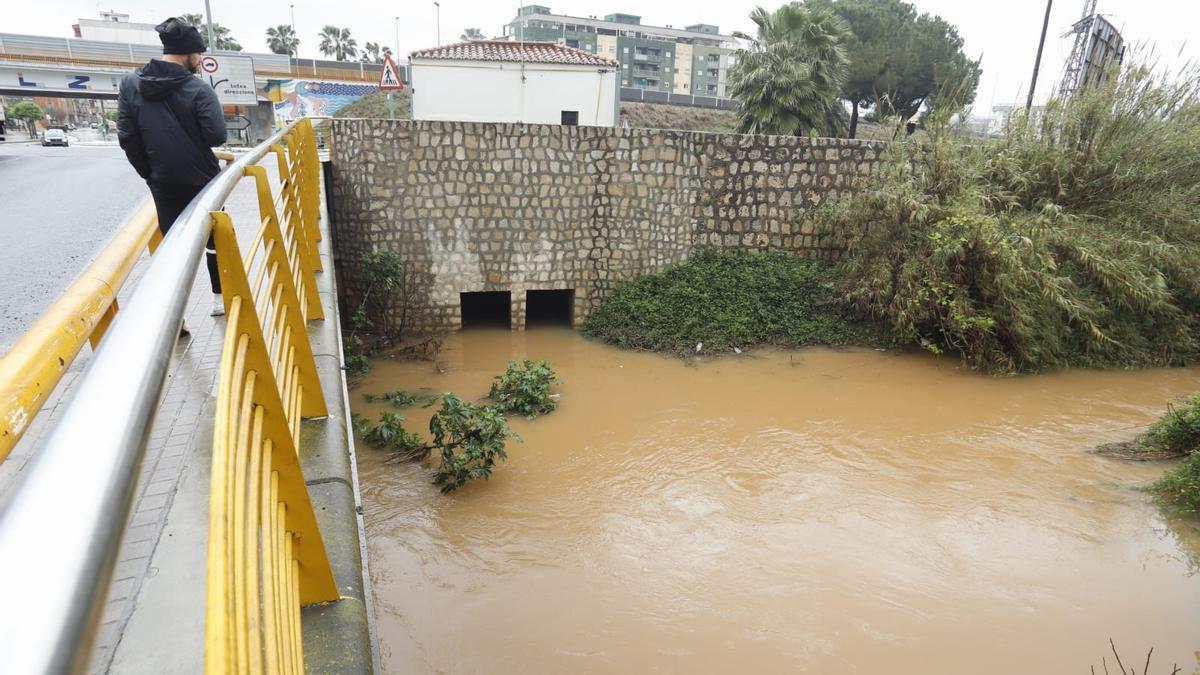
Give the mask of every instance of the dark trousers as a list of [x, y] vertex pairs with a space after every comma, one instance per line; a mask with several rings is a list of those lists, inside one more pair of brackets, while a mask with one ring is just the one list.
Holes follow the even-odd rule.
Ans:
[[[160, 231], [165, 236], [178, 217], [190, 202], [205, 186], [173, 184], [150, 184], [149, 188], [155, 203]], [[214, 240], [211, 233], [206, 246], [206, 260], [211, 289], [214, 294], [222, 293], [217, 265]]]

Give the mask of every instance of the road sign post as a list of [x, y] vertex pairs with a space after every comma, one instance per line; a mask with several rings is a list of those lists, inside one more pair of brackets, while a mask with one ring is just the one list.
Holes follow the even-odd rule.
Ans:
[[387, 92], [387, 96], [389, 112], [389, 119], [395, 120], [395, 113], [393, 95], [394, 91], [401, 91], [403, 88], [403, 82], [399, 76], [397, 67], [391, 57], [391, 53], [385, 53], [385, 57], [379, 84], [379, 90]]
[[253, 58], [240, 56], [206, 54], [201, 57], [200, 72], [202, 79], [212, 87], [223, 105], [245, 105], [253, 107], [257, 105], [257, 95], [254, 74]]

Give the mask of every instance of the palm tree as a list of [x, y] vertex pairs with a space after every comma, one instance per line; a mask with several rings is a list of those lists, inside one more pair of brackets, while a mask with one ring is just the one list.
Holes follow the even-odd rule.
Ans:
[[321, 41], [319, 47], [320, 52], [327, 56], [333, 55], [339, 62], [354, 58], [358, 54], [357, 41], [351, 37], [350, 30], [341, 28], [331, 25], [325, 25], [320, 33]]
[[391, 49], [387, 46], [382, 46], [377, 43], [367, 42], [364, 47], [359, 60], [363, 63], [372, 63], [379, 64], [383, 63], [385, 54], [391, 54]]
[[461, 41], [471, 41], [484, 40], [486, 38], [479, 28], [470, 27], [465, 29], [460, 38]]
[[[216, 49], [231, 51], [242, 51], [242, 47], [238, 41], [230, 35], [230, 30], [218, 23], [213, 23], [213, 33], [216, 40]], [[178, 16], [179, 21], [197, 28], [206, 47], [210, 47], [208, 38], [207, 25], [203, 16], [197, 13], [189, 13]]]
[[295, 56], [298, 50], [299, 39], [295, 34], [292, 26], [284, 24], [273, 27], [269, 27], [266, 31], [268, 46], [271, 52], [277, 54], [285, 54], [291, 56]]
[[204, 31], [205, 22], [204, 18], [201, 14], [195, 13], [188, 13], [186, 14], [182, 14], [177, 17], [180, 22], [190, 25], [199, 29], [203, 38], [205, 30]]
[[759, 133], [783, 135], [802, 135], [812, 133], [831, 136], [840, 135], [845, 126], [845, 112], [837, 98], [847, 73], [849, 60], [843, 46], [851, 33], [845, 23], [826, 9], [811, 9], [798, 2], [791, 2], [771, 12], [757, 7], [749, 17], [758, 27], [756, 37], [735, 33], [737, 37], [750, 41], [750, 46], [735, 53], [737, 61], [731, 71], [731, 96], [741, 102], [739, 130], [743, 133]]

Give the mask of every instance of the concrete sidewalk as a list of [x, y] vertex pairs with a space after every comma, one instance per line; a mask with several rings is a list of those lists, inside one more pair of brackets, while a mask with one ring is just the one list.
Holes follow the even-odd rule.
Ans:
[[[212, 296], [202, 262], [185, 315], [192, 335], [177, 342], [135, 493], [134, 507], [124, 536], [90, 668], [92, 673], [200, 673], [204, 667], [204, 619], [209, 486], [215, 382], [225, 330], [224, 317], [208, 317]], [[343, 600], [304, 610], [305, 656], [310, 672], [368, 673], [375, 669], [371, 612], [358, 488], [338, 335], [336, 293], [327, 219], [323, 217], [321, 251], [325, 271], [316, 276], [326, 320], [310, 322], [309, 331], [329, 412], [328, 418], [303, 422], [300, 459]], [[0, 464], [0, 495], [10, 487], [69, 397], [72, 382], [87, 362], [83, 355], [8, 460]], [[232, 217], [244, 252], [260, 225], [254, 181], [244, 178], [225, 205]], [[273, 185], [277, 185], [277, 165], [272, 154], [264, 162]], [[125, 289], [132, 289], [149, 260], [142, 258]]]

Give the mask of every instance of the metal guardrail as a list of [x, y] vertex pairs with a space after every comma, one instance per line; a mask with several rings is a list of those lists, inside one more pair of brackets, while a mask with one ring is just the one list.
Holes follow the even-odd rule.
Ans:
[[298, 461], [300, 419], [328, 414], [304, 323], [320, 310], [313, 265], [319, 205], [318, 183], [308, 169], [320, 165], [311, 123], [303, 118], [286, 137], [286, 147], [271, 146], [279, 156], [285, 217], [281, 223], [263, 166], [244, 167], [244, 173], [256, 181], [262, 226], [243, 260], [229, 214], [212, 212], [217, 257], [227, 313], [225, 345], [219, 370], [210, 501], [206, 633], [206, 672], [211, 673], [303, 673], [303, 658], [300, 637], [300, 605], [338, 600], [339, 596]]
[[[223, 514], [210, 534], [206, 670], [212, 672], [253, 670], [252, 652], [258, 652], [263, 663], [282, 663], [281, 669], [302, 670], [297, 604], [338, 598], [296, 458], [295, 442], [299, 417], [325, 410], [319, 388], [305, 372], [304, 355], [308, 344], [298, 301], [285, 300], [292, 275], [285, 251], [299, 251], [316, 236], [316, 140], [309, 119], [299, 120], [240, 157], [218, 175], [180, 215], [75, 387], [73, 398], [0, 507], [0, 594], [6, 609], [0, 613], [0, 656], [4, 673], [75, 673], [87, 668], [151, 426], [202, 250], [213, 228], [226, 255], [219, 257], [229, 311], [214, 436], [214, 487], [210, 512]], [[248, 174], [260, 183], [260, 210], [266, 230], [259, 236], [269, 291], [257, 296], [235, 280], [243, 262], [231, 247], [228, 215], [217, 214], [238, 182]], [[264, 212], [260, 174], [253, 169], [274, 146], [286, 146], [289, 173], [281, 177], [300, 199], [282, 224]], [[214, 578], [231, 580], [222, 593], [214, 595]], [[260, 480], [257, 494], [249, 492], [248, 476]], [[246, 460], [237, 452], [256, 449], [258, 458]], [[268, 325], [250, 319], [269, 316]]]
[[146, 247], [153, 253], [162, 239], [153, 202], [147, 201], [76, 280], [0, 360], [0, 461], [4, 460], [20, 440], [86, 342], [96, 348], [118, 310], [117, 296], [135, 262]]

